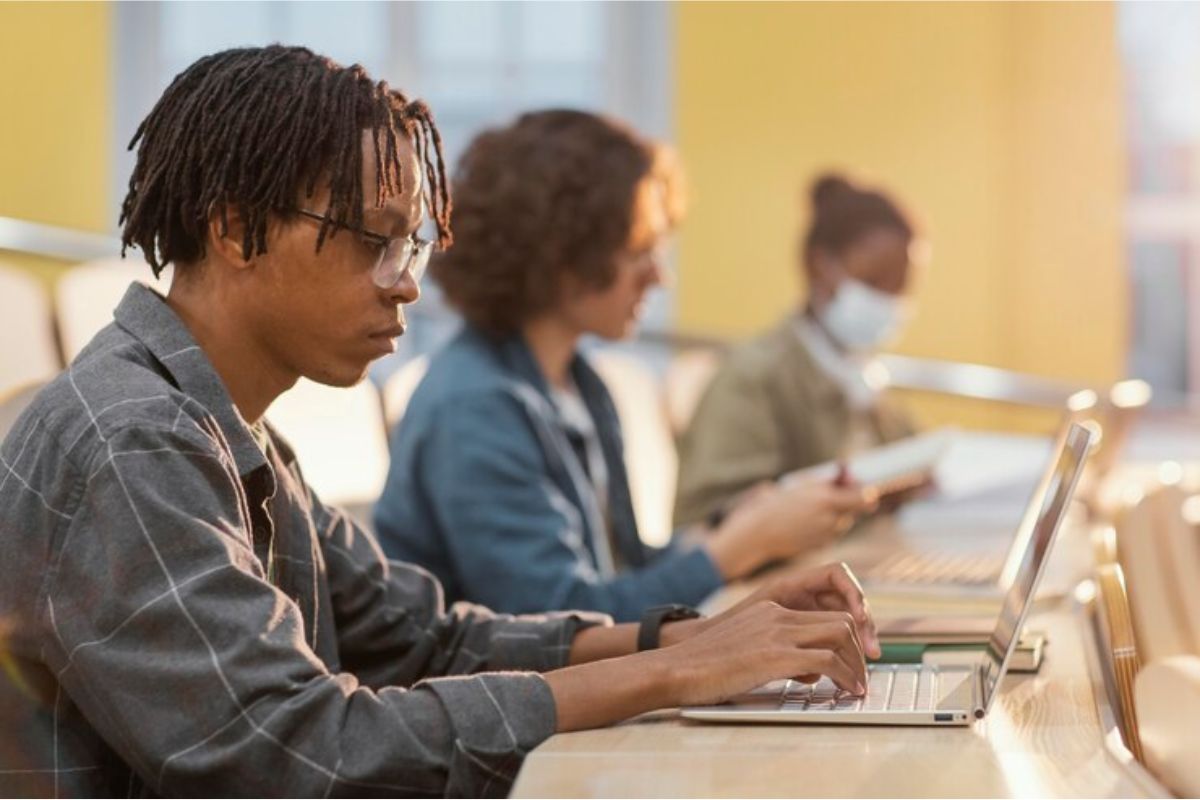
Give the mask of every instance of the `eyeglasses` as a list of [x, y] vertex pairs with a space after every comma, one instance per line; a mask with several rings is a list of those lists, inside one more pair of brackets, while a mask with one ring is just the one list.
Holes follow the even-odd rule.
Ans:
[[414, 282], [419, 284], [424, 274], [435, 246], [433, 242], [417, 237], [416, 233], [401, 237], [389, 237], [370, 231], [353, 229], [324, 215], [305, 209], [297, 209], [298, 213], [312, 220], [345, 229], [355, 230], [362, 240], [379, 249], [372, 271], [373, 282], [382, 289], [391, 289], [399, 283], [406, 272], [411, 275]]

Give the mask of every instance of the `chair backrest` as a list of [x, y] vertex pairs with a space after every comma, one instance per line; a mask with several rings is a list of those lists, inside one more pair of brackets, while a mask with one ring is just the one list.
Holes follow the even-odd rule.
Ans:
[[81, 264], [71, 269], [59, 279], [55, 290], [56, 311], [64, 358], [67, 363], [71, 362], [96, 333], [112, 321], [114, 310], [131, 282], [138, 281], [165, 291], [170, 284], [170, 266], [154, 284], [148, 265], [131, 260], [109, 259]]
[[622, 426], [625, 449], [625, 459], [635, 514], [642, 540], [654, 546], [662, 546], [670, 540], [678, 463], [673, 437], [664, 412], [663, 397], [654, 374], [636, 358], [612, 351], [600, 351], [589, 355], [590, 362], [603, 379], [614, 401]]
[[53, 332], [53, 319], [48, 296], [36, 279], [15, 267], [0, 265], [0, 362], [0, 391], [53, 377], [61, 367]]
[[1188, 603], [1200, 601], [1191, 597], [1198, 592], [1194, 586], [1200, 576], [1200, 560], [1188, 561], [1185, 552], [1190, 546], [1192, 559], [1200, 559], [1195, 541], [1196, 527], [1184, 519], [1183, 510], [1189, 496], [1178, 484], [1155, 487], [1120, 514], [1116, 528], [1117, 554], [1126, 580], [1131, 613], [1138, 643], [1147, 660], [1157, 660], [1178, 654], [1200, 652], [1199, 632], [1189, 618], [1200, 611], [1189, 612]]
[[409, 402], [428, 369], [428, 356], [421, 355], [408, 361], [386, 380], [382, 388], [382, 398], [385, 420], [389, 433], [402, 418]]
[[1166, 537], [1167, 562], [1171, 568], [1170, 579], [1181, 613], [1182, 621], [1188, 631], [1192, 654], [1200, 655], [1200, 495], [1192, 494], [1183, 500], [1178, 513], [1172, 517], [1172, 523], [1165, 531]]
[[1126, 444], [1138, 419], [1150, 403], [1153, 393], [1150, 385], [1143, 380], [1131, 379], [1117, 382], [1109, 388], [1101, 413], [1103, 434], [1096, 453], [1092, 457], [1090, 465], [1098, 480], [1103, 481], [1109, 478], [1124, 454]]
[[693, 348], [681, 351], [673, 356], [668, 366], [664, 382], [664, 398], [667, 417], [672, 433], [677, 438], [685, 432], [703, 395], [721, 363], [722, 353], [714, 349]]
[[1134, 698], [1134, 686], [1141, 664], [1128, 603], [1124, 578], [1120, 565], [1108, 564], [1099, 566], [1096, 572], [1096, 581], [1098, 593], [1098, 620], [1102, 640], [1100, 656], [1107, 666], [1106, 675], [1112, 682], [1110, 693], [1116, 704], [1117, 719], [1124, 745], [1138, 761], [1144, 763]]
[[1135, 697], [1142, 745], [1146, 764], [1159, 780], [1181, 797], [1200, 797], [1200, 760], [1196, 753], [1197, 723], [1200, 718], [1200, 656], [1188, 655], [1175, 657], [1147, 665], [1138, 676], [1135, 688]]
[[377, 499], [383, 487], [388, 467], [388, 452], [379, 393], [368, 380], [349, 388], [335, 388], [302, 379], [293, 388], [279, 397], [268, 410], [266, 417], [293, 447], [307, 481], [326, 503], [342, 506], [369, 505]]
[[12, 387], [0, 392], [0, 442], [6, 437], [18, 418], [45, 384], [45, 381], [38, 380]]

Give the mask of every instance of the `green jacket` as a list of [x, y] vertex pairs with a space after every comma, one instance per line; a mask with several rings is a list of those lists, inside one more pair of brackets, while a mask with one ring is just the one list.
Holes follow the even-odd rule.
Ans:
[[[838, 458], [849, 434], [851, 415], [841, 388], [820, 368], [796, 334], [793, 318], [789, 316], [780, 326], [734, 350], [717, 371], [680, 442], [678, 487], [675, 508], [676, 525], [700, 521], [736, 494], [761, 481], [777, 478], [785, 473]], [[871, 418], [879, 444], [912, 435], [913, 427], [907, 416], [883, 396]]]

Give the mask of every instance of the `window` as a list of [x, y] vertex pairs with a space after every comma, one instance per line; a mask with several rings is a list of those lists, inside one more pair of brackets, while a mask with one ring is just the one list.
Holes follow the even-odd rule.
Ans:
[[1122, 3], [1118, 6], [1118, 24], [1126, 88], [1126, 129], [1130, 171], [1126, 224], [1130, 274], [1131, 320], [1130, 373], [1152, 382], [1157, 404], [1172, 405], [1183, 402], [1187, 395], [1200, 390], [1200, 102], [1200, 50], [1194, 45], [1200, 34], [1200, 6], [1184, 3]]

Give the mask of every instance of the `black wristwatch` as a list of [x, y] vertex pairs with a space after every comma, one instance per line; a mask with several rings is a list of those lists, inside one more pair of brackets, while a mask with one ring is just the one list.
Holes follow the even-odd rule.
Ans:
[[702, 615], [695, 609], [685, 605], [672, 604], [649, 608], [643, 613], [638, 631], [637, 642], [637, 648], [639, 652], [658, 648], [660, 644], [660, 635], [662, 624], [670, 622], [698, 618]]

